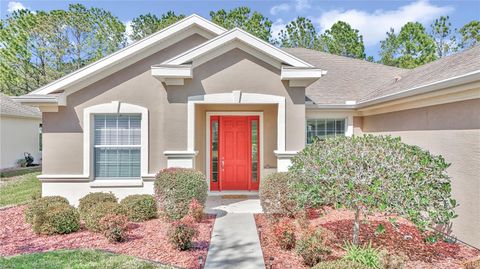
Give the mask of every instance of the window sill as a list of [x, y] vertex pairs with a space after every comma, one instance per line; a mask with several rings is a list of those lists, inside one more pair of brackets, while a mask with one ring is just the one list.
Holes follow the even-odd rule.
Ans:
[[98, 179], [91, 182], [90, 181], [90, 186], [93, 187], [142, 187], [144, 182], [140, 179], [127, 180], [117, 179]]

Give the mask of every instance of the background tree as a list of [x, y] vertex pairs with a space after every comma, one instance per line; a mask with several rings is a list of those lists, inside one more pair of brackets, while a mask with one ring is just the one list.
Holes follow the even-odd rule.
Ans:
[[265, 17], [260, 13], [256, 11], [252, 13], [249, 7], [237, 7], [227, 12], [223, 9], [216, 11], [210, 11], [211, 21], [222, 26], [227, 29], [232, 29], [237, 27], [246, 31], [268, 42], [271, 38], [271, 31], [272, 21]]
[[397, 42], [397, 37], [393, 28], [390, 28], [389, 32], [386, 32], [387, 38], [379, 43], [381, 48], [380, 53], [380, 58], [379, 63], [386, 65], [392, 66], [396, 66], [397, 65], [396, 58], [398, 57], [397, 54], [398, 45]]
[[288, 23], [285, 27], [285, 29], [280, 31], [279, 36], [278, 44], [282, 47], [291, 48], [300, 47], [305, 48], [314, 49], [318, 48], [319, 42], [318, 38], [317, 33], [313, 24], [309, 19], [302, 17], [297, 17], [297, 19]]
[[461, 35], [461, 39], [460, 46], [465, 49], [468, 48], [478, 45], [480, 45], [480, 21], [476, 20], [472, 20], [474, 21], [469, 22], [459, 29], [459, 34]]
[[365, 59], [365, 49], [362, 36], [357, 29], [353, 29], [348, 23], [342, 21], [338, 21], [329, 29], [325, 31], [325, 33], [321, 35], [320, 40], [320, 49], [326, 52], [333, 54], [354, 58]]
[[409, 22], [402, 27], [398, 35], [396, 36], [392, 28], [387, 34], [387, 38], [383, 41], [381, 41], [381, 62], [385, 64], [392, 65], [403, 68], [413, 68], [428, 63], [437, 59], [436, 52], [436, 45], [433, 39], [426, 31], [422, 24], [417, 22]]
[[438, 57], [441, 58], [449, 55], [457, 50], [456, 43], [456, 39], [454, 34], [451, 28], [451, 24], [449, 20], [449, 16], [442, 16], [435, 20], [433, 24], [431, 24], [431, 35], [434, 40], [436, 44], [436, 52]]
[[289, 170], [295, 188], [294, 195], [299, 203], [305, 207], [328, 205], [334, 205], [354, 211], [353, 243], [358, 246], [360, 229], [360, 218], [362, 214], [366, 215], [375, 211], [397, 214], [410, 220], [422, 231], [437, 224], [448, 225], [452, 219], [456, 217], [454, 210], [456, 202], [451, 196], [451, 180], [445, 171], [449, 166], [441, 156], [435, 156], [417, 146], [413, 146], [402, 143], [400, 139], [387, 136], [378, 136], [369, 135], [360, 137], [338, 137], [315, 142], [309, 145], [292, 159], [292, 165]]
[[79, 4], [69, 5], [68, 10], [54, 10], [47, 12], [40, 11], [32, 12], [25, 10], [17, 11], [2, 21], [0, 28], [0, 91], [13, 95], [25, 94], [56, 79], [103, 57], [125, 46], [125, 25], [109, 12], [98, 8], [88, 8]]
[[132, 29], [132, 33], [130, 36], [131, 39], [135, 41], [139, 40], [171, 25], [186, 17], [183, 14], [177, 15], [173, 11], [169, 11], [165, 14], [163, 14], [160, 18], [153, 14], [149, 13], [144, 15], [140, 15], [132, 20], [132, 24], [131, 25]]

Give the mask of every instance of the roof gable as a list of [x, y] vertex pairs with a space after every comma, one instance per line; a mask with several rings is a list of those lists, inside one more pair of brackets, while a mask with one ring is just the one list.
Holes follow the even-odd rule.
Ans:
[[281, 70], [281, 79], [289, 81], [291, 87], [304, 87], [310, 85], [327, 72], [270, 44], [238, 28], [236, 28], [208, 41], [158, 65], [152, 66], [152, 74], [168, 85], [183, 85], [185, 79], [193, 78], [193, 69], [198, 66], [229, 51], [236, 49], [240, 49], [267, 63]]

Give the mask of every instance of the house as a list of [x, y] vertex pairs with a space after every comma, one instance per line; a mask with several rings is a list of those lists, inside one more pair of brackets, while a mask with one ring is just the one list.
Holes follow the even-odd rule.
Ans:
[[34, 158], [35, 163], [41, 162], [41, 130], [42, 124], [41, 113], [38, 108], [22, 105], [13, 101], [9, 96], [0, 93], [0, 153], [0, 169], [4, 169], [13, 168], [19, 166], [18, 161], [25, 158], [24, 154], [28, 151]]
[[412, 70], [401, 69], [305, 49], [279, 49], [239, 29], [227, 30], [197, 15], [192, 15], [150, 36], [16, 100], [39, 108], [43, 113], [43, 172], [40, 177], [43, 195], [62, 195], [74, 203], [88, 192], [111, 191], [120, 197], [138, 193], [152, 193], [155, 173], [166, 167], [192, 167], [206, 174], [210, 192], [257, 191], [263, 176], [276, 171], [287, 171], [291, 158], [315, 137], [362, 134], [366, 133], [400, 135], [404, 142], [418, 145], [444, 157], [453, 164], [448, 170], [453, 179], [453, 194], [460, 204], [453, 229], [462, 240], [480, 247], [480, 48], [476, 47]]

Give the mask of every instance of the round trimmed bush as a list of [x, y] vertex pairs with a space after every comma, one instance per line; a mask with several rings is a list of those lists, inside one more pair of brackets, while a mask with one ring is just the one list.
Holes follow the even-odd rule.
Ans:
[[25, 211], [25, 221], [30, 224], [33, 224], [34, 219], [36, 215], [43, 214], [43, 213], [48, 207], [60, 204], [66, 205], [70, 205], [67, 199], [63, 197], [59, 196], [47, 196], [35, 200], [31, 202], [28, 206]]
[[295, 215], [298, 211], [296, 200], [292, 196], [293, 192], [292, 183], [292, 178], [289, 173], [281, 172], [277, 172], [269, 175], [262, 180], [260, 184], [259, 196], [261, 205], [263, 210], [266, 214], [291, 216]]
[[108, 202], [115, 203], [119, 202], [113, 193], [96, 192], [94, 193], [90, 193], [85, 196], [79, 200], [79, 211], [83, 219], [83, 215], [87, 214], [91, 208], [97, 204]]
[[331, 253], [331, 249], [327, 246], [326, 237], [323, 230], [319, 228], [316, 229], [312, 228], [306, 228], [300, 237], [296, 242], [296, 250], [297, 254], [301, 256], [305, 264], [309, 266], [313, 266], [322, 261], [326, 259], [327, 255]]
[[157, 217], [157, 208], [155, 198], [151, 195], [130, 195], [123, 199], [120, 204], [126, 215], [130, 221], [138, 222], [143, 221]]
[[190, 201], [195, 198], [201, 205], [205, 205], [208, 187], [204, 175], [200, 172], [192, 169], [180, 168], [169, 168], [161, 171], [157, 174], [155, 182], [155, 194], [160, 208], [170, 219], [180, 219], [188, 213]]
[[118, 203], [114, 202], [101, 202], [103, 203], [98, 203], [91, 206], [88, 211], [83, 214], [82, 217], [85, 223], [85, 227], [89, 230], [95, 232], [99, 232], [103, 230], [103, 226], [101, 222], [102, 218], [109, 214], [122, 214], [123, 212], [121, 207]]
[[169, 229], [167, 234], [170, 242], [176, 249], [183, 251], [190, 249], [193, 245], [193, 238], [198, 235], [198, 231], [193, 224], [193, 218], [191, 222], [189, 219], [181, 219], [183, 220], [173, 222], [171, 227]]
[[34, 232], [40, 234], [67, 234], [79, 230], [80, 226], [80, 217], [78, 212], [76, 208], [67, 204], [62, 203], [58, 203], [49, 206], [45, 208], [45, 210], [38, 211], [38, 214], [35, 215], [33, 219], [33, 223], [32, 227]]
[[338, 260], [322, 262], [321, 262], [314, 266], [312, 269], [369, 269], [370, 267], [352, 261], [340, 259]]

